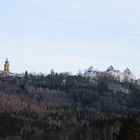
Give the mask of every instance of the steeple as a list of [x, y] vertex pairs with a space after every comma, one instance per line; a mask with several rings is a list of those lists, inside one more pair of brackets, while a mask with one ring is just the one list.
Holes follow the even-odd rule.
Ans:
[[6, 58], [5, 64], [9, 64], [8, 58]]
[[7, 58], [4, 65], [4, 72], [3, 70], [4, 74], [8, 75], [10, 71], [9, 70], [9, 65], [10, 67], [9, 63], [8, 58]]

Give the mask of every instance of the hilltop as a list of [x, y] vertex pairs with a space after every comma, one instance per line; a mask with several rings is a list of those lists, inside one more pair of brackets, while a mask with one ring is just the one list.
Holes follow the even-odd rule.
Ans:
[[[119, 80], [114, 78], [113, 74], [105, 74], [103, 75], [99, 74], [93, 77], [88, 77], [83, 74], [73, 75], [66, 73], [56, 73], [53, 71], [47, 75], [39, 74], [41, 75], [35, 75], [26, 71], [23, 76], [14, 76], [0, 77], [0, 118], [2, 121], [0, 124], [4, 127], [0, 127], [0, 136], [23, 136], [21, 137], [35, 136], [37, 131], [39, 136], [48, 137], [53, 140], [58, 138], [53, 138], [50, 132], [49, 136], [45, 136], [46, 132], [54, 131], [58, 129], [63, 132], [70, 128], [77, 129], [73, 132], [68, 132], [68, 136], [72, 134], [74, 139], [75, 135], [75, 132], [79, 133], [78, 129], [89, 128], [93, 127], [97, 129], [100, 124], [103, 128], [103, 125], [108, 125], [115, 128], [111, 133], [112, 135], [115, 130], [116, 132], [116, 127], [114, 127], [115, 120], [124, 117], [136, 115], [137, 116], [140, 112], [140, 86], [135, 82], [124, 80], [123, 82]], [[125, 74], [131, 75], [130, 71], [126, 70]], [[109, 68], [106, 73], [110, 72], [114, 68]], [[6, 126], [7, 131], [3, 131]], [[97, 120], [104, 120], [103, 122]], [[13, 123], [12, 127], [9, 126]], [[110, 137], [108, 140], [112, 140]], [[107, 132], [105, 135], [107, 136]], [[84, 136], [82, 136], [84, 140]], [[87, 131], [84, 132], [88, 133]]]

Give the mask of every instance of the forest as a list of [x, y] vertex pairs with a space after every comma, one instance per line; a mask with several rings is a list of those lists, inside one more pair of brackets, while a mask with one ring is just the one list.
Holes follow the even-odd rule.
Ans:
[[116, 80], [112, 77], [107, 77], [105, 76], [93, 79], [83, 77], [81, 74], [73, 75], [66, 73], [56, 73], [52, 70], [49, 75], [39, 74], [33, 74], [26, 71], [23, 77], [16, 76], [12, 77], [0, 77], [0, 140], [27, 140], [25, 139], [34, 140], [105, 140], [140, 140], [140, 86], [134, 83], [123, 82], [123, 83]]

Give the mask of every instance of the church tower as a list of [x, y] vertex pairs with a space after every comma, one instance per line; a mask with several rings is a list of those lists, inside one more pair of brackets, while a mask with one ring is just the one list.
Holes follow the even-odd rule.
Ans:
[[4, 74], [8, 75], [10, 71], [9, 68], [10, 64], [9, 66], [9, 62], [7, 58], [4, 65], [4, 72], [3, 70]]

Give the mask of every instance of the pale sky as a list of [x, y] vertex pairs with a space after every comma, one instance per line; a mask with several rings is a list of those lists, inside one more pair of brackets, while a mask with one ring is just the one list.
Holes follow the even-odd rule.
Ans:
[[111, 65], [122, 71], [127, 67], [140, 79], [140, 14], [140, 0], [0, 0], [0, 69], [3, 69], [3, 64], [6, 57], [8, 57], [11, 65], [11, 72], [25, 72], [26, 69], [30, 72], [39, 72], [48, 73], [52, 69], [58, 72], [62, 72], [66, 71], [76, 73], [80, 70], [83, 70], [87, 68], [91, 65], [95, 68], [100, 70], [104, 70]]

